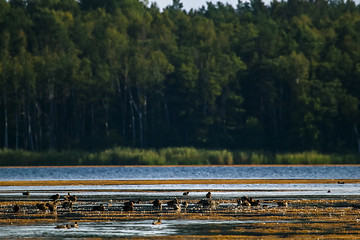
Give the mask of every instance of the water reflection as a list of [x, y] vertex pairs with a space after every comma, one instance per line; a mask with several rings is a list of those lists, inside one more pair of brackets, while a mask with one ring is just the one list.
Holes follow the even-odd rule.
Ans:
[[[0, 226], [0, 238], [75, 238], [92, 238], [96, 237], [101, 238], [129, 237], [144, 236], [160, 236], [183, 235], [212, 235], [216, 232], [216, 235], [225, 235], [230, 233], [234, 234], [233, 230], [241, 225], [246, 224], [259, 223], [260, 221], [248, 220], [241, 221], [237, 220], [230, 221], [214, 220], [164, 220], [161, 225], [152, 225], [152, 220], [144, 220], [140, 221], [128, 221], [106, 222], [85, 222], [80, 224], [79, 228], [65, 229], [55, 229], [56, 224], [36, 225], [21, 225], [16, 227], [7, 225], [3, 226]], [[263, 222], [272, 222], [270, 221], [262, 221]]]

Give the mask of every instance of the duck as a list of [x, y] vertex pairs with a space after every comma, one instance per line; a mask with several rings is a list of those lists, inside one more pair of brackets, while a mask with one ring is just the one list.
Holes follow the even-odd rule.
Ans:
[[45, 212], [47, 209], [48, 211], [48, 208], [46, 204], [44, 203], [37, 203], [36, 206], [38, 209]]
[[105, 211], [105, 206], [103, 204], [99, 204], [101, 205], [95, 206], [91, 209], [93, 210], [91, 211]]
[[166, 203], [169, 208], [179, 209], [178, 208], [179, 204], [179, 200], [176, 198], [172, 199], [174, 200], [169, 201]]
[[189, 191], [187, 191], [182, 194], [185, 196], [189, 195]]
[[340, 184], [345, 184], [345, 182], [338, 181], [337, 183]]
[[288, 202], [286, 201], [278, 201], [277, 204], [279, 207], [287, 207], [288, 206]]
[[134, 201], [128, 201], [130, 202], [125, 202], [124, 205], [123, 210], [126, 211], [134, 211]]
[[71, 226], [69, 227], [74, 228], [78, 228], [79, 226], [78, 227], [78, 222], [75, 222], [69, 225]]
[[54, 194], [56, 195], [53, 195], [49, 198], [54, 201], [55, 201], [59, 199], [60, 199], [60, 195], [58, 194]]
[[20, 206], [17, 204], [16, 203], [13, 207], [13, 211], [14, 213], [18, 213], [20, 210]]
[[24, 192], [23, 191], [22, 195], [27, 196], [31, 195], [30, 194], [30, 192], [28, 191]]
[[213, 209], [215, 209], [218, 205], [218, 204], [215, 200], [211, 200], [204, 199], [200, 200], [198, 203], [197, 201], [197, 205], [199, 205], [201, 207], [209, 207]]
[[155, 225], [161, 225], [162, 223], [161, 224], [161, 220], [159, 217], [159, 219], [153, 222], [152, 224]]
[[69, 200], [62, 202], [62, 206], [64, 209], [68, 208], [71, 212], [73, 208], [73, 204], [72, 201], [67, 201]]
[[258, 200], [256, 200], [252, 197], [242, 196], [244, 197], [238, 198], [236, 199], [238, 206], [260, 206], [260, 201]]
[[212, 195], [211, 192], [209, 192], [206, 194], [206, 198], [211, 198]]
[[249, 200], [250, 205], [253, 206], [260, 206], [260, 201], [258, 200], [253, 199], [255, 198], [250, 197]]
[[57, 229], [69, 229], [72, 227], [68, 224], [64, 225], [58, 225], [54, 228]]
[[155, 199], [152, 203], [153, 204], [153, 208], [157, 210], [162, 210], [162, 205], [160, 200], [159, 199]]
[[211, 205], [211, 204], [210, 200], [207, 200], [204, 199], [200, 200], [198, 203], [197, 201], [197, 205], [199, 205], [201, 207], [207, 207]]
[[46, 203], [46, 207], [51, 211], [49, 212], [55, 212], [57, 209], [57, 203], [55, 202], [53, 203]]
[[65, 200], [73, 201], [73, 202], [77, 201], [77, 199], [76, 195], [71, 195], [69, 192], [67, 196], [64, 196]]

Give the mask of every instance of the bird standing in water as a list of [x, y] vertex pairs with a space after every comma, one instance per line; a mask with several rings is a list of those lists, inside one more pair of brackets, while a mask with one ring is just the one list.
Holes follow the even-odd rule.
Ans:
[[211, 192], [209, 192], [206, 194], [206, 198], [211, 198], [212, 195]]
[[13, 206], [13, 212], [15, 213], [19, 212], [20, 208], [20, 206], [16, 204]]

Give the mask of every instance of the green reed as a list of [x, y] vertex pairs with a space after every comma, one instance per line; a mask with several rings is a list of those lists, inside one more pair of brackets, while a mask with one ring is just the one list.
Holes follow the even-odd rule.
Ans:
[[72, 151], [65, 151], [59, 152], [55, 151], [41, 152], [32, 152], [20, 150], [12, 150], [4, 149], [0, 150], [0, 166], [50, 166], [73, 165], [231, 165], [235, 164], [240, 165], [247, 165], [281, 164], [292, 165], [298, 164], [305, 165], [342, 164], [360, 164], [360, 155], [356, 154], [323, 154], [312, 151], [297, 153], [276, 153], [261, 151], [238, 151], [222, 150], [198, 149], [191, 147], [177, 147], [158, 149], [145, 149], [131, 148], [116, 147], [102, 151], [96, 152]]

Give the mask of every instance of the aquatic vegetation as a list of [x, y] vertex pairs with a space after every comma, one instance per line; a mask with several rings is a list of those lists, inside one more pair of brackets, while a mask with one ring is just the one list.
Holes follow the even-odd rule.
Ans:
[[232, 151], [224, 149], [220, 150], [206, 149], [198, 149], [191, 147], [178, 147], [158, 149], [149, 149], [129, 148], [115, 147], [104, 151], [94, 152], [68, 151], [31, 152], [20, 150], [12, 150], [4, 149], [0, 150], [0, 166], [50, 166], [73, 165], [223, 165], [244, 164], [253, 165], [276, 164], [299, 164], [303, 165], [328, 164], [360, 164], [360, 156], [355, 154], [323, 154], [315, 152], [287, 153], [281, 153], [242, 151]]

